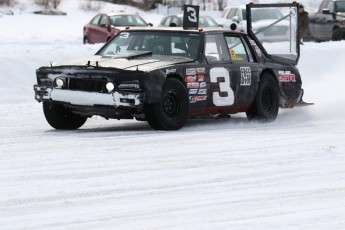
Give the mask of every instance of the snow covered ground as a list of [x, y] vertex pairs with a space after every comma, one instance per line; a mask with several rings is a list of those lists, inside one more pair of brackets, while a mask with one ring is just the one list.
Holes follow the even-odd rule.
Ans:
[[[285, 110], [281, 110], [276, 121], [268, 124], [249, 122], [240, 114], [228, 120], [192, 120], [181, 130], [174, 132], [153, 131], [145, 122], [122, 120], [107, 120], [97, 117], [90, 119], [82, 129], [75, 131], [56, 131], [47, 124], [44, 118], [41, 105], [34, 100], [32, 86], [35, 82], [35, 69], [52, 61], [56, 62], [95, 53], [101, 45], [82, 45], [82, 27], [95, 13], [79, 11], [75, 0], [63, 1], [61, 8], [68, 12], [68, 16], [46, 16], [29, 14], [28, 11], [12, 16], [3, 15], [0, 19], [0, 96], [0, 229], [190, 229], [345, 229], [345, 99], [343, 66], [345, 59], [345, 42], [306, 43], [301, 48], [301, 58], [298, 66], [303, 78], [306, 101], [315, 102], [314, 106]], [[143, 15], [146, 20], [156, 23], [164, 16], [150, 12]]]

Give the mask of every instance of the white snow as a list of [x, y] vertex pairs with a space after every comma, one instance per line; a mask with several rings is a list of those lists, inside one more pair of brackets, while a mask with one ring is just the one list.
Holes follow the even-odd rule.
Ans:
[[[328, 229], [345, 229], [345, 102], [344, 79], [345, 42], [305, 43], [301, 48], [301, 58], [298, 66], [302, 75], [305, 101], [314, 102], [315, 106], [280, 110], [277, 120], [271, 123], [248, 122], [243, 115], [234, 115], [231, 119], [209, 120], [191, 120], [183, 129], [174, 132], [154, 131], [144, 122], [128, 120], [106, 120], [98, 116], [91, 119], [78, 131], [58, 131], [51, 128], [45, 120], [41, 105], [34, 100], [35, 69], [52, 61], [56, 62], [93, 55], [102, 45], [82, 45], [82, 27], [96, 13], [79, 11], [77, 0], [64, 0], [60, 8], [67, 12], [68, 16], [46, 16], [30, 14], [29, 8], [13, 16], [3, 15], [0, 19], [0, 112], [0, 229], [197, 229]], [[156, 23], [164, 16], [153, 11], [142, 14], [146, 20]], [[104, 8], [118, 7], [105, 4]], [[126, 6], [126, 10], [139, 11]]]

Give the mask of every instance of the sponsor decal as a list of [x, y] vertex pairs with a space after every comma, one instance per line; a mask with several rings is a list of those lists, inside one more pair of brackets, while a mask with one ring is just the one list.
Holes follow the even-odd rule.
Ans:
[[255, 50], [258, 56], [261, 57], [262, 57], [262, 52], [260, 48], [259, 47], [255, 45]]
[[190, 95], [197, 94], [198, 93], [198, 89], [189, 89], [189, 93]]
[[166, 69], [166, 74], [176, 73], [176, 68], [169, 68], [171, 69]]
[[186, 75], [196, 75], [196, 69], [194, 68], [187, 68], [186, 71]]
[[207, 94], [207, 89], [199, 89], [198, 92], [199, 95], [203, 95]]
[[195, 103], [197, 100], [197, 96], [190, 96], [189, 99], [190, 103]]
[[200, 82], [200, 88], [206, 88], [207, 85], [206, 82]]
[[196, 100], [199, 101], [205, 101], [207, 98], [207, 96], [197, 96]]
[[197, 95], [199, 96], [190, 96], [189, 99], [190, 103], [195, 103], [199, 101], [206, 101], [207, 97], [206, 95], [201, 95], [203, 96]]
[[198, 75], [198, 79], [199, 83], [200, 81], [204, 81], [205, 79], [205, 75]]
[[263, 56], [262, 55], [261, 49], [258, 47], [254, 40], [250, 39], [250, 42], [253, 47], [254, 47], [256, 52], [259, 57]]
[[231, 60], [237, 60], [237, 56], [235, 50], [231, 49], [228, 51], [230, 52]]
[[187, 82], [187, 87], [188, 89], [195, 88], [199, 88], [199, 82], [189, 82], [188, 84]]
[[241, 86], [250, 86], [251, 84], [251, 68], [249, 67], [240, 67], [241, 78], [240, 83]]
[[292, 74], [291, 71], [278, 71], [279, 77], [279, 81], [284, 82], [296, 82], [295, 75], [296, 74]]
[[196, 73], [199, 74], [204, 74], [205, 72], [205, 68], [196, 68]]
[[196, 82], [197, 76], [186, 76], [184, 80], [186, 81], [184, 82]]

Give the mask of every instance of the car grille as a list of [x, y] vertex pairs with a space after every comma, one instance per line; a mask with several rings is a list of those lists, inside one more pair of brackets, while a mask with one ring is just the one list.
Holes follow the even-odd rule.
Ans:
[[279, 26], [275, 26], [268, 28], [262, 32], [266, 36], [272, 36], [283, 35], [287, 34], [288, 28], [286, 27]]
[[69, 78], [68, 81], [68, 89], [75, 90], [93, 92], [107, 92], [105, 85], [106, 85], [106, 81], [97, 79], [98, 80], [92, 79], [81, 79]]

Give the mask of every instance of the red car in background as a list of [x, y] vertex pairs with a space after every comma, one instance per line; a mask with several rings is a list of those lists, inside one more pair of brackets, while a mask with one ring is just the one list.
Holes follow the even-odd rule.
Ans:
[[86, 44], [102, 43], [106, 42], [115, 35], [121, 30], [125, 29], [127, 26], [132, 27], [145, 27], [152, 26], [152, 24], [147, 22], [138, 15], [134, 14], [122, 13], [100, 13], [93, 18], [89, 23], [84, 26], [83, 31], [83, 43]]

